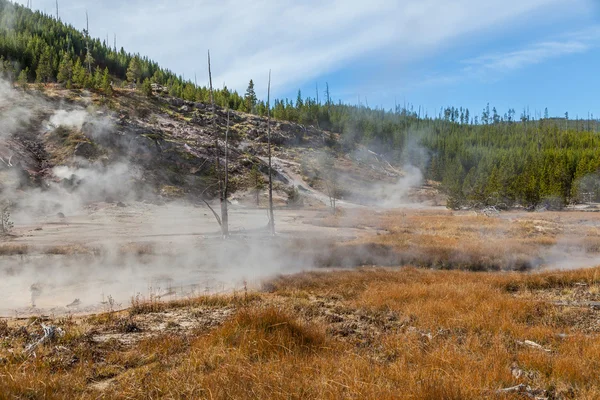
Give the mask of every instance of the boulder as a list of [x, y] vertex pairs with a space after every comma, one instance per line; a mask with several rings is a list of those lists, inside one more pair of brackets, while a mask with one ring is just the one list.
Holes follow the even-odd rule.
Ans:
[[98, 153], [97, 149], [95, 145], [89, 142], [81, 142], [76, 145], [76, 146], [74, 150], [74, 155], [80, 157], [85, 158], [87, 159], [96, 157]]

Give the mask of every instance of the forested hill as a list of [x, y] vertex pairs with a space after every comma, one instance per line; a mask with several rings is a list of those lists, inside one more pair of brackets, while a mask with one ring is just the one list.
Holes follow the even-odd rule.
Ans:
[[[342, 142], [333, 150], [349, 152], [359, 142], [399, 163], [418, 165], [429, 179], [441, 181], [450, 198], [449, 205], [455, 207], [466, 205], [515, 205], [530, 206], [546, 203], [563, 205], [569, 202], [600, 200], [600, 141], [597, 121], [564, 118], [532, 117], [525, 109], [518, 118], [513, 108], [502, 115], [488, 105], [481, 113], [462, 108], [448, 107], [433, 115], [405, 106], [391, 110], [375, 109], [360, 105], [349, 105], [333, 101], [327, 84], [322, 93], [316, 91], [314, 97], [305, 97], [299, 92], [296, 99], [275, 100], [271, 110], [274, 118], [315, 126], [341, 134]], [[210, 96], [207, 89], [181, 77], [143, 56], [126, 52], [63, 23], [53, 17], [4, 0], [0, 0], [0, 72], [5, 79], [16, 81], [20, 84], [57, 82], [68, 88], [87, 88], [109, 96], [120, 87], [128, 87], [134, 82], [145, 95], [166, 95], [199, 102], [207, 102]], [[218, 105], [265, 116], [266, 108], [264, 101], [257, 99], [251, 80], [244, 96], [223, 87], [216, 91], [215, 98]], [[152, 84], [162, 85], [167, 93], [153, 93]]]

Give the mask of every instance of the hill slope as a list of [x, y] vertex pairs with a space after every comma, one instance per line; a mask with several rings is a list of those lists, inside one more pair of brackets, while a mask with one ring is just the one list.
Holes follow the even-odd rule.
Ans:
[[[110, 98], [85, 91], [64, 89], [50, 84], [43, 91], [14, 89], [9, 83], [3, 83], [0, 92], [0, 117], [5, 128], [0, 138], [0, 171], [3, 197], [22, 197], [25, 188], [45, 190], [58, 189], [78, 193], [84, 202], [99, 201], [154, 200], [187, 196], [197, 201], [201, 198], [211, 198], [216, 192], [214, 137], [218, 135], [220, 142], [220, 158], [223, 165], [225, 154], [224, 134], [227, 122], [227, 112], [218, 107], [214, 127], [212, 114], [205, 103], [187, 101], [167, 96], [149, 98], [135, 91], [118, 89]], [[378, 182], [393, 184], [401, 177], [401, 173], [384, 160], [360, 147], [350, 155], [339, 152], [339, 135], [294, 123], [272, 121], [272, 140], [274, 144], [275, 188], [279, 204], [300, 204], [303, 197], [308, 205], [325, 205], [329, 200], [324, 193], [325, 167], [340, 181], [338, 197], [365, 201], [364, 189]], [[265, 118], [233, 111], [230, 116], [229, 164], [231, 191], [251, 201], [250, 191], [261, 188], [255, 180], [266, 182], [268, 170], [266, 159], [267, 122]], [[372, 192], [371, 200], [378, 196], [379, 192]]]

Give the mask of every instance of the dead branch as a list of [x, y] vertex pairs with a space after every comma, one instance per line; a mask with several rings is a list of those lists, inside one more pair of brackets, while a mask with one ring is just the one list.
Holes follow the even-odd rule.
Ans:
[[212, 212], [216, 219], [220, 227], [222, 227], [222, 222], [220, 217], [219, 216], [205, 199], [202, 199], [202, 200], [210, 210]]
[[64, 336], [64, 331], [60, 328], [50, 325], [41, 324], [42, 329], [44, 334], [38, 341], [31, 344], [26, 348], [26, 352], [28, 356], [32, 355], [37, 347], [47, 341], [50, 341], [54, 339], [58, 336]]
[[518, 341], [517, 343], [523, 346], [526, 346], [535, 349], [540, 350], [551, 354], [552, 350], [545, 348], [541, 345], [535, 342], [528, 340], [523, 341], [525, 342]]
[[11, 162], [13, 155], [11, 155], [6, 162], [2, 157], [0, 157], [0, 161], [2, 161], [6, 166], [10, 168], [10, 167], [14, 167], [13, 166]]

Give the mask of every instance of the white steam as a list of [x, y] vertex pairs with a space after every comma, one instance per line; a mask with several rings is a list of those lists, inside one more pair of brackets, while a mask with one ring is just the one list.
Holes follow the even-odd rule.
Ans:
[[82, 130], [84, 123], [88, 120], [89, 116], [88, 112], [82, 109], [77, 109], [72, 111], [62, 110], [58, 110], [51, 116], [49, 121], [52, 127], [57, 127], [61, 126], [75, 129]]

